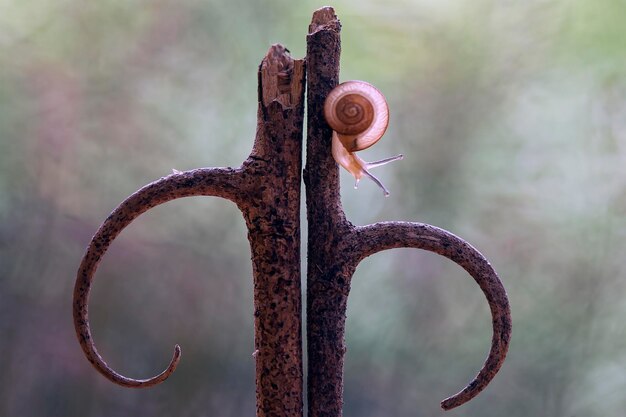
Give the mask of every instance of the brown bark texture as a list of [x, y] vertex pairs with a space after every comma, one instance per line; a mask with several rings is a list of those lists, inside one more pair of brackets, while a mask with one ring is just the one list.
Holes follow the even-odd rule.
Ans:
[[88, 247], [78, 271], [74, 292], [73, 309], [75, 328], [81, 346], [87, 358], [100, 373], [115, 383], [129, 387], [147, 387], [165, 381], [175, 369], [180, 359], [180, 347], [176, 345], [174, 356], [168, 367], [160, 374], [150, 379], [133, 379], [121, 375], [110, 368], [96, 350], [90, 330], [88, 314], [88, 299], [95, 272], [107, 249], [122, 230], [141, 214], [153, 207], [178, 198], [194, 196], [217, 196], [233, 201], [242, 212], [247, 226], [253, 265], [257, 417], [275, 416], [300, 417], [303, 411], [302, 378], [300, 239], [300, 201], [305, 74], [304, 60], [292, 60], [286, 48], [273, 44], [259, 67], [259, 96], [257, 131], [252, 153], [239, 168], [205, 168], [169, 175], [143, 187], [120, 204], [99, 228]]
[[301, 176], [305, 78], [305, 61], [292, 59], [282, 45], [272, 45], [259, 67], [257, 133], [250, 157], [238, 168], [203, 168], [169, 175], [143, 187], [120, 204], [101, 225], [89, 245], [79, 268], [74, 291], [73, 310], [76, 333], [86, 357], [100, 373], [115, 383], [129, 387], [152, 387], [168, 378], [180, 361], [180, 347], [176, 346], [173, 358], [166, 370], [150, 379], [133, 379], [121, 375], [110, 368], [96, 350], [89, 325], [88, 310], [89, 295], [96, 270], [108, 248], [125, 227], [150, 208], [178, 198], [194, 196], [214, 196], [231, 200], [241, 210], [247, 226], [253, 265], [257, 417], [299, 417], [303, 416], [300, 260], [300, 188], [302, 177], [306, 187], [308, 232], [307, 303], [308, 413], [309, 417], [338, 417], [342, 416], [345, 318], [352, 277], [361, 259], [383, 250], [405, 247], [427, 250], [444, 256], [464, 268], [474, 279], [486, 297], [492, 313], [493, 335], [490, 352], [481, 370], [463, 390], [440, 403], [444, 409], [454, 408], [472, 399], [491, 381], [504, 361], [510, 340], [511, 320], [507, 295], [497, 275], [487, 260], [468, 243], [447, 231], [422, 223], [386, 222], [357, 227], [347, 220], [341, 205], [338, 167], [331, 154], [331, 130], [323, 117], [323, 106], [328, 93], [339, 83], [340, 37], [341, 25], [332, 7], [324, 7], [314, 13], [307, 38], [306, 76], [307, 96], [307, 147], [306, 166]]
[[509, 345], [511, 330], [510, 309], [505, 289], [489, 262], [467, 242], [444, 230], [420, 223], [386, 222], [360, 227], [355, 226], [346, 219], [340, 200], [338, 168], [331, 155], [331, 128], [325, 123], [323, 107], [326, 96], [338, 84], [340, 55], [340, 23], [332, 8], [325, 7], [314, 13], [307, 40], [307, 153], [304, 175], [306, 194], [308, 229], [307, 305], [308, 413], [309, 417], [338, 417], [342, 415], [343, 397], [343, 366], [346, 349], [344, 337], [347, 302], [353, 273], [361, 260], [382, 250], [405, 247], [427, 250], [444, 256], [460, 265], [473, 277], [487, 298], [493, 318], [493, 335], [491, 349], [484, 365], [474, 379], [462, 391], [441, 402], [442, 409], [452, 409], [470, 400], [486, 387], [502, 365]]

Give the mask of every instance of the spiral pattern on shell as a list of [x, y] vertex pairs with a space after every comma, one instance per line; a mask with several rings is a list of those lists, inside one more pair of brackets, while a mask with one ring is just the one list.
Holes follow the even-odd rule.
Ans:
[[374, 117], [374, 108], [370, 101], [365, 96], [358, 94], [346, 94], [337, 101], [334, 108], [334, 116], [342, 123], [338, 123], [335, 130], [339, 133], [349, 135], [354, 135], [364, 132], [371, 124]]
[[327, 122], [333, 130], [340, 135], [340, 139], [349, 151], [356, 151], [365, 149], [371, 146], [381, 138], [387, 128], [389, 117], [389, 113], [385, 98], [380, 91], [370, 84], [363, 81], [349, 81], [338, 85], [329, 93], [324, 106], [324, 114]]

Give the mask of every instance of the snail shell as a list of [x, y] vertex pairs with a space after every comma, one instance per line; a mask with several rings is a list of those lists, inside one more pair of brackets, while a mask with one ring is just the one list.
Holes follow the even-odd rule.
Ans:
[[369, 83], [362, 81], [349, 81], [338, 85], [328, 94], [324, 107], [324, 114], [327, 122], [333, 130], [332, 145], [332, 154], [336, 162], [338, 163], [354, 176], [356, 180], [355, 189], [363, 176], [367, 176], [381, 188], [387, 197], [390, 193], [379, 180], [369, 172], [369, 169], [404, 158], [400, 155], [369, 163], [357, 156], [355, 152], [368, 148], [381, 139], [387, 129], [389, 118], [389, 110], [385, 99], [381, 92]]
[[339, 85], [330, 92], [325, 102], [324, 111], [326, 121], [337, 134], [348, 151], [354, 152], [366, 149], [378, 141], [386, 131], [389, 119], [389, 111], [385, 98], [377, 88], [365, 81], [348, 81]]

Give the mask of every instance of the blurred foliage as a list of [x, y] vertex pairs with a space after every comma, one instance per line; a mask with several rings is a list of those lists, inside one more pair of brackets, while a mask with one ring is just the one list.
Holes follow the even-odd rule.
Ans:
[[[90, 237], [111, 209], [137, 188], [176, 169], [239, 165], [250, 149], [255, 130], [257, 66], [271, 42], [281, 42], [302, 58], [311, 12], [322, 5], [309, 1], [106, 1], [96, 2], [27, 0], [16, 2], [0, 0], [0, 387], [0, 416], [242, 416], [254, 414], [254, 379], [251, 268], [244, 224], [233, 204], [206, 197], [171, 202], [142, 216], [113, 244], [98, 273], [90, 308], [95, 340], [110, 365], [129, 376], [146, 378], [165, 366], [175, 342], [183, 346], [183, 361], [169, 382], [149, 390], [127, 390], [107, 382], [90, 367], [76, 343], [71, 318], [71, 296], [75, 272]], [[509, 358], [491, 386], [474, 401], [447, 416], [623, 416], [626, 384], [626, 268], [620, 258], [626, 249], [626, 9], [624, 0], [435, 1], [417, 0], [339, 0], [334, 5], [343, 23], [342, 79], [367, 79], [386, 93], [393, 114], [386, 139], [363, 156], [369, 160], [402, 152], [406, 159], [378, 172], [393, 194], [385, 200], [374, 185], [364, 182], [356, 192], [348, 175], [343, 174], [343, 204], [355, 224], [394, 219], [420, 221], [443, 227], [467, 239], [491, 260], [510, 294], [515, 328]], [[491, 336], [489, 311], [481, 293], [464, 271], [434, 254], [398, 249], [368, 258], [355, 274], [347, 321], [346, 417], [443, 415], [437, 402], [460, 388], [474, 375], [485, 356]]]

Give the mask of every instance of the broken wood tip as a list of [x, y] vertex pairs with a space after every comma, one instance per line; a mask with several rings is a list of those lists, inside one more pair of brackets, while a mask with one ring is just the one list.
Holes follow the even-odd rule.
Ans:
[[341, 25], [333, 7], [329, 6], [324, 6], [313, 13], [311, 24], [309, 26], [309, 34], [312, 34], [318, 31], [327, 27], [338, 31], [340, 29]]
[[270, 47], [260, 67], [260, 79], [261, 97], [264, 106], [268, 106], [272, 101], [278, 101], [282, 104], [284, 108], [289, 108], [299, 103], [303, 91], [304, 69], [304, 65], [302, 60], [295, 60], [291, 57], [290, 52], [287, 48], [280, 44], [273, 44]]

